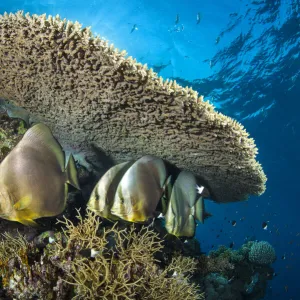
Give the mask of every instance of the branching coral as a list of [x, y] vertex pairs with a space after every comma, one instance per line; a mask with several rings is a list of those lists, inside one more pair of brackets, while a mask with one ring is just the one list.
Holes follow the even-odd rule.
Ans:
[[8, 286], [13, 280], [9, 277], [11, 265], [12, 260], [22, 266], [25, 273], [29, 273], [28, 257], [27, 255], [29, 251], [30, 245], [22, 235], [18, 234], [18, 237], [13, 237], [5, 232], [3, 236], [4, 239], [0, 242], [0, 274], [2, 278], [2, 282], [3, 286]]
[[8, 295], [22, 299], [67, 299], [146, 299], [151, 300], [162, 299], [204, 299], [203, 295], [195, 284], [190, 282], [191, 275], [196, 269], [196, 260], [178, 255], [174, 256], [170, 264], [163, 269], [154, 255], [163, 249], [163, 242], [155, 232], [148, 227], [135, 228], [133, 224], [129, 227], [119, 228], [117, 223], [106, 229], [93, 212], [88, 211], [85, 219], [78, 214], [79, 221], [77, 226], [66, 218], [59, 222], [65, 227], [63, 231], [54, 235], [55, 242], [49, 244], [43, 249], [38, 249], [33, 242], [29, 242], [20, 234], [15, 238], [8, 234], [4, 234], [4, 238], [0, 245], [0, 255], [2, 284]]
[[[160, 268], [154, 255], [163, 248], [162, 243], [157, 234], [148, 227], [143, 227], [138, 232], [133, 225], [129, 228], [117, 229], [117, 223], [110, 229], [100, 228], [101, 223], [96, 215], [89, 210], [85, 219], [78, 215], [79, 223], [76, 227], [70, 220], [61, 221], [65, 227], [63, 235], [57, 236], [57, 242], [47, 248], [51, 261], [66, 272], [65, 282], [75, 286], [76, 299], [178, 299], [179, 294], [185, 299], [200, 299], [204, 297], [194, 284], [189, 283], [189, 274], [195, 270], [195, 263], [192, 259], [179, 257], [173, 259], [170, 265], [164, 270]], [[95, 257], [87, 257], [82, 254], [87, 249], [93, 250]]]

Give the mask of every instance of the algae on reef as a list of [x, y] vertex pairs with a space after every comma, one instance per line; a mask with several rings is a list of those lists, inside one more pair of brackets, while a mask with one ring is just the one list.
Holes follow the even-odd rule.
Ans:
[[15, 119], [11, 119], [7, 116], [3, 114], [0, 114], [0, 163], [5, 157], [14, 147], [19, 142], [26, 131], [25, 124], [23, 120]]

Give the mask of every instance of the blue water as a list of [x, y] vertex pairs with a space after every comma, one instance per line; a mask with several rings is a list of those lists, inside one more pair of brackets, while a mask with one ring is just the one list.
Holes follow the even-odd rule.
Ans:
[[[217, 110], [240, 121], [255, 140], [259, 150], [258, 158], [267, 174], [267, 190], [261, 197], [251, 197], [249, 201], [223, 205], [208, 203], [206, 209], [214, 215], [205, 224], [197, 227], [197, 236], [201, 243], [202, 250], [207, 251], [221, 244], [229, 245], [232, 240], [237, 248], [249, 237], [270, 242], [276, 248], [277, 260], [273, 265], [278, 276], [269, 283], [266, 299], [299, 299], [299, 277], [300, 263], [299, 259], [300, 233], [299, 210], [300, 130], [299, 105], [300, 85], [300, 0], [275, 0], [185, 1], [138, 0], [72, 1], [61, 0], [33, 1], [2, 0], [0, 4], [0, 15], [4, 12], [15, 12], [21, 9], [30, 13], [59, 15], [63, 18], [80, 21], [85, 26], [91, 26], [93, 32], [108, 40], [120, 49], [124, 49], [139, 61], [147, 64], [165, 78], [175, 78], [181, 84], [191, 86], [213, 103]], [[263, 231], [262, 222], [268, 222], [268, 229]], [[197, 25], [197, 12], [201, 13], [201, 22]], [[234, 228], [230, 223], [233, 219], [238, 223]]]

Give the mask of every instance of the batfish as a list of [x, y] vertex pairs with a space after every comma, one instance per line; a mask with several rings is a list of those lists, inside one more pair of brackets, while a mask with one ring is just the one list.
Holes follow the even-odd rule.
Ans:
[[55, 216], [63, 212], [65, 208], [68, 190], [68, 183], [80, 190], [74, 158], [71, 154], [67, 164], [63, 150], [46, 125], [39, 123], [28, 129], [22, 139], [10, 153], [6, 157], [2, 162], [0, 166], [0, 217], [8, 220], [20, 222], [25, 225], [34, 226], [38, 224], [33, 220], [43, 217]]

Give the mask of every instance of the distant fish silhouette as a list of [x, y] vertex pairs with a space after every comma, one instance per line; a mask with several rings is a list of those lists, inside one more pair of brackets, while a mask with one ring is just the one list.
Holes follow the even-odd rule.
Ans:
[[132, 28], [130, 33], [132, 33], [136, 30], [138, 30], [137, 24], [134, 24]]
[[200, 24], [202, 17], [201, 19], [201, 15], [199, 11], [197, 14], [197, 24], [196, 22], [197, 25]]

